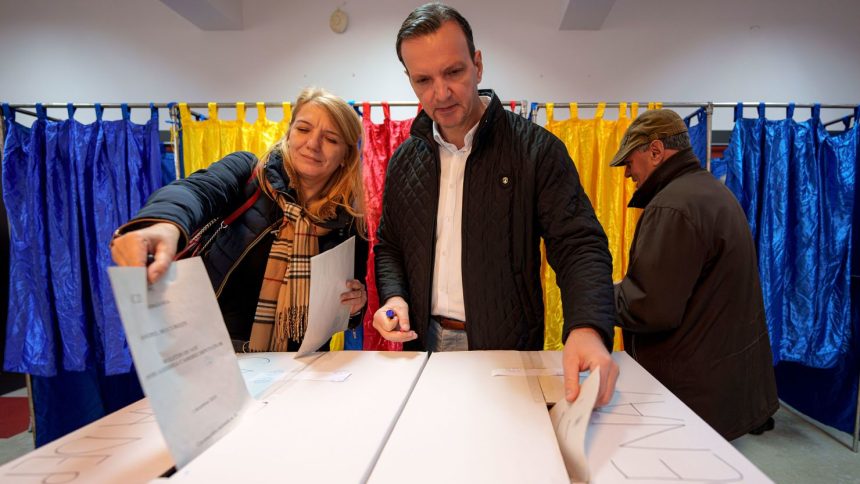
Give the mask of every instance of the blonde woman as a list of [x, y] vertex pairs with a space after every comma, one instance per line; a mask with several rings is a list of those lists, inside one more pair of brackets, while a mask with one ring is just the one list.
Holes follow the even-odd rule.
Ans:
[[251, 153], [239, 152], [231, 154], [204, 170], [200, 170], [157, 191], [133, 219], [118, 229], [111, 246], [113, 259], [120, 266], [145, 266], [148, 262], [147, 277], [151, 283], [162, 277], [176, 254], [188, 244], [190, 235], [212, 220], [238, 213], [238, 218], [217, 235], [202, 255], [236, 351], [296, 351], [301, 343], [307, 323], [308, 292], [310, 280], [309, 257], [333, 248], [350, 237], [356, 235], [355, 266], [356, 279], [348, 281], [340, 302], [350, 308], [350, 328], [360, 324], [367, 298], [364, 282], [367, 253], [359, 156], [359, 143], [362, 131], [360, 119], [348, 103], [320, 88], [307, 88], [298, 95], [287, 134], [259, 160]]

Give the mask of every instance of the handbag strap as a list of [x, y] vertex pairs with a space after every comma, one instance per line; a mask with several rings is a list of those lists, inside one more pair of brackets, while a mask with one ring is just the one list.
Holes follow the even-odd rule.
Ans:
[[[218, 222], [217, 218], [213, 219], [195, 233], [183, 250], [176, 254], [173, 260], [179, 260], [185, 257], [190, 253], [192, 257], [208, 245], [220, 231], [226, 228], [245, 212], [259, 199], [261, 192], [259, 184], [252, 195], [239, 207], [233, 212], [222, 220], [216, 230], [201, 248], [200, 244], [200, 240], [204, 234], [208, 231], [211, 226]], [[255, 177], [257, 172], [256, 166], [246, 183], [247, 184], [251, 183]]]
[[[246, 202], [227, 217], [223, 220], [222, 224], [226, 226], [231, 224], [240, 216], [250, 208], [259, 198], [261, 193], [261, 189], [258, 185], [255, 191], [252, 195]], [[253, 173], [251, 177], [248, 181], [249, 184], [255, 175]]]

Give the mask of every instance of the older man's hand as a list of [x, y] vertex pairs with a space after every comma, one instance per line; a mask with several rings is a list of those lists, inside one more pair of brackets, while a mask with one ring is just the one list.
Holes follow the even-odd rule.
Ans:
[[595, 406], [602, 406], [608, 404], [612, 397], [619, 372], [618, 366], [611, 357], [604, 344], [601, 336], [595, 329], [588, 327], [573, 329], [569, 334], [563, 349], [563, 364], [566, 400], [573, 402], [578, 396], [580, 391], [579, 378], [579, 372], [600, 367], [600, 385]]

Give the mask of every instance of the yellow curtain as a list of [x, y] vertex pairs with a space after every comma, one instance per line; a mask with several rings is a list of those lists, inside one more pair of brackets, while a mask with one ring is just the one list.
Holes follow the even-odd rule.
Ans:
[[[617, 151], [624, 133], [638, 113], [638, 103], [632, 103], [629, 118], [626, 103], [620, 103], [618, 120], [604, 120], [605, 103], [600, 103], [593, 119], [579, 119], [577, 103], [569, 104], [570, 118], [560, 121], [554, 120], [554, 104], [547, 103], [547, 129], [563, 141], [577, 169], [582, 184], [608, 237], [610, 251], [613, 261], [613, 281], [620, 281], [626, 272], [629, 252], [640, 210], [626, 208], [627, 203], [635, 190], [634, 182], [624, 178], [624, 168], [609, 168], [609, 163]], [[545, 336], [545, 350], [560, 350], [563, 346], [561, 339], [563, 320], [560, 290], [556, 284], [556, 276], [546, 259], [545, 250], [542, 245], [542, 277], [544, 292], [546, 331]], [[616, 328], [614, 344], [614, 350], [622, 350], [620, 330]], [[649, 103], [649, 108], [658, 108], [657, 103]]]
[[223, 120], [218, 118], [218, 104], [208, 102], [208, 120], [195, 121], [186, 103], [179, 103], [182, 138], [182, 150], [185, 175], [206, 167], [227, 155], [236, 151], [249, 151], [260, 156], [285, 133], [292, 115], [291, 103], [283, 103], [283, 116], [281, 121], [272, 121], [267, 118], [265, 103], [257, 103], [257, 120], [253, 123], [248, 123], [245, 119], [245, 103], [236, 103], [236, 120]]

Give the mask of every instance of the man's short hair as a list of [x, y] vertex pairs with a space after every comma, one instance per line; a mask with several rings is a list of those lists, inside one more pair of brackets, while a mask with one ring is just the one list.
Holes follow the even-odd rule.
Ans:
[[[682, 133], [670, 136], [661, 139], [665, 149], [680, 150], [678, 151], [691, 147], [691, 141], [687, 131]], [[639, 147], [637, 151], [646, 151], [650, 145], [650, 143], [646, 143]]]
[[665, 149], [682, 150], [691, 147], [691, 141], [689, 136], [687, 132], [683, 132], [676, 135], [670, 136], [663, 139], [662, 140]]
[[476, 55], [471, 27], [466, 19], [455, 9], [446, 5], [434, 2], [425, 4], [412, 11], [402, 24], [397, 36], [396, 49], [399, 60], [405, 66], [401, 53], [401, 45], [404, 40], [420, 37], [434, 33], [447, 21], [455, 21], [460, 27], [466, 38], [471, 59]]

